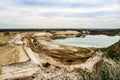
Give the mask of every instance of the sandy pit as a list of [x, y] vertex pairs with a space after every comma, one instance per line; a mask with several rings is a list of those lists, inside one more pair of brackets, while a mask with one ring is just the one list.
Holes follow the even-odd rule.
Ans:
[[14, 63], [23, 62], [29, 60], [29, 59], [24, 50], [22, 46], [18, 45], [18, 46], [7, 45], [4, 47], [0, 47], [0, 65], [5, 65]]

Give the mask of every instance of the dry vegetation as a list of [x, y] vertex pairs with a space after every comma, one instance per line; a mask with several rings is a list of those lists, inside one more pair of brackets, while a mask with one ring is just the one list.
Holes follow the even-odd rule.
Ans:
[[16, 35], [14, 34], [11, 35], [9, 32], [0, 32], [0, 46], [3, 46], [7, 44], [8, 42], [9, 41]]

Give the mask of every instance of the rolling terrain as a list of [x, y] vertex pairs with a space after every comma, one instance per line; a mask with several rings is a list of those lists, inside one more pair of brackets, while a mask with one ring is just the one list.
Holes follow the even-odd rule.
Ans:
[[0, 72], [0, 79], [3, 80], [39, 80], [64, 80], [62, 79], [75, 80], [97, 80], [95, 79], [104, 80], [108, 79], [115, 80], [120, 79], [120, 75], [118, 67], [120, 66], [119, 62], [120, 56], [119, 58], [120, 52], [120, 42], [118, 42], [114, 44], [107, 48], [97, 49], [99, 48], [86, 48], [70, 46], [67, 46], [63, 44], [59, 44], [52, 42], [53, 39], [57, 39], [71, 37], [77, 37], [90, 34], [94, 35], [97, 34], [103, 34], [111, 36], [115, 35], [119, 35], [120, 30], [111, 30], [113, 31], [105, 30], [97, 30], [99, 31], [93, 30], [43, 30], [37, 31], [1, 31], [0, 34], [0, 66], [1, 64]]

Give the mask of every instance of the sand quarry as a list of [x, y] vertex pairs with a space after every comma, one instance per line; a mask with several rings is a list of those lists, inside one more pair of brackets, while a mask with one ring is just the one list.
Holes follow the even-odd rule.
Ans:
[[99, 70], [100, 66], [102, 62], [103, 57], [103, 53], [93, 48], [84, 48], [78, 47], [68, 46], [61, 44], [57, 44], [51, 41], [51, 36], [52, 38], [54, 34], [53, 33], [43, 32], [19, 32], [15, 33], [11, 33], [4, 35], [6, 34], [1, 33], [1, 37], [5, 37], [0, 39], [6, 39], [7, 36], [8, 37], [7, 40], [1, 40], [0, 47], [0, 66], [1, 64], [0, 71], [0, 80], [15, 80], [19, 79], [24, 80], [48, 80], [46, 79], [55, 80], [59, 80], [63, 79], [67, 77], [72, 80], [78, 80], [79, 76], [78, 77], [76, 76], [80, 74], [77, 71], [79, 70], [87, 72], [92, 72], [98, 70]]

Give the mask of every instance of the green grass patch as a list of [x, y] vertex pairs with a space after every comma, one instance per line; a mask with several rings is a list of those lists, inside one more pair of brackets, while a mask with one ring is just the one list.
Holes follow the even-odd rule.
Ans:
[[113, 60], [116, 62], [120, 61], [120, 55], [117, 54], [114, 49], [115, 49], [115, 46], [113, 45], [107, 48], [103, 48], [101, 49], [103, 53], [104, 52], [105, 53], [105, 57]]

